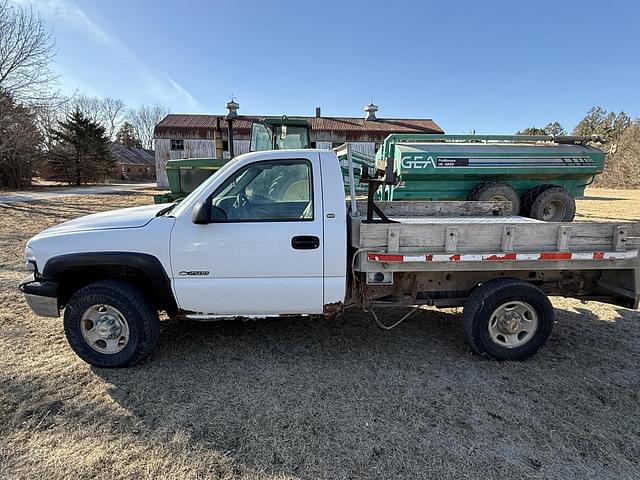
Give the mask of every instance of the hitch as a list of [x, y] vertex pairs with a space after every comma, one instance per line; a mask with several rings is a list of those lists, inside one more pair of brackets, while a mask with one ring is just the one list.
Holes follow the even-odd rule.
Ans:
[[[366, 168], [360, 179], [368, 184], [367, 199], [367, 216], [366, 223], [399, 223], [388, 218], [380, 208], [375, 204], [374, 197], [381, 185], [395, 185], [398, 179], [395, 175], [394, 168], [394, 161], [393, 157], [388, 157], [386, 162], [385, 169], [376, 169], [375, 176], [370, 177]], [[374, 220], [373, 215], [375, 212], [381, 220]]]

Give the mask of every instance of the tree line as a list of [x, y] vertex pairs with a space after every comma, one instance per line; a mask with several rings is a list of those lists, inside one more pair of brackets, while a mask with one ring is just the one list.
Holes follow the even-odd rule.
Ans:
[[[607, 111], [598, 105], [589, 110], [585, 116], [574, 128], [571, 132], [572, 135], [586, 136], [597, 135], [605, 142], [594, 144], [607, 153], [604, 173], [595, 179], [594, 185], [612, 188], [635, 188], [640, 187], [640, 119], [634, 120], [623, 111], [616, 113]], [[568, 135], [567, 131], [557, 121], [549, 123], [543, 127], [528, 127], [515, 133], [522, 135]]]
[[110, 151], [110, 143], [115, 142], [131, 147], [151, 149], [153, 145], [153, 128], [170, 110], [160, 104], [130, 108], [120, 99], [109, 97], [96, 97], [77, 92], [71, 95], [63, 95], [57, 88], [58, 76], [51, 67], [55, 52], [55, 41], [40, 14], [31, 7], [5, 0], [0, 0], [0, 185], [21, 188], [30, 184], [32, 178], [45, 168], [52, 178], [75, 184], [106, 181], [111, 175], [114, 166]]

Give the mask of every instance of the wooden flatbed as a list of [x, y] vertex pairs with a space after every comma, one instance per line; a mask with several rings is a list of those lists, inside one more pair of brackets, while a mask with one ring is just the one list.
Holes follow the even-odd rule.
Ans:
[[[350, 216], [350, 241], [354, 251], [353, 270], [367, 275], [368, 285], [375, 285], [375, 273], [396, 274], [430, 272], [457, 272], [455, 285], [450, 285], [463, 299], [466, 286], [464, 274], [474, 272], [466, 277], [476, 282], [484, 271], [488, 276], [514, 276], [537, 280], [540, 285], [561, 283], [584, 284], [573, 290], [571, 296], [610, 295], [626, 298], [630, 306], [637, 307], [639, 299], [640, 267], [638, 252], [640, 245], [640, 223], [551, 223], [507, 215], [499, 202], [376, 202], [378, 206], [392, 222], [367, 222], [365, 215]], [[427, 285], [416, 276], [413, 299], [430, 283], [427, 278]], [[358, 211], [366, 209], [365, 203], [358, 203]], [[389, 286], [394, 280], [390, 278], [384, 282]], [[558, 288], [555, 293], [562, 294], [563, 288]]]

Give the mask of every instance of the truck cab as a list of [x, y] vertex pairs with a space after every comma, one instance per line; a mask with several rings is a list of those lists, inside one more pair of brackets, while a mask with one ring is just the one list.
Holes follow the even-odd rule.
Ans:
[[175, 218], [170, 250], [174, 289], [180, 308], [199, 316], [259, 316], [281, 314], [321, 314], [325, 305], [343, 301], [345, 293], [346, 231], [345, 208], [341, 172], [332, 152], [311, 150], [280, 150], [242, 155], [227, 164], [221, 171], [165, 215]]

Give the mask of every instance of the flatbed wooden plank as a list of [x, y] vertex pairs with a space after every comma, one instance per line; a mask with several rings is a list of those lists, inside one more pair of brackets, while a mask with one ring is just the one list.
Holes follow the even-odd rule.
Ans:
[[[449, 216], [478, 216], [493, 215], [498, 216], [511, 215], [511, 202], [506, 201], [496, 202], [469, 201], [379, 201], [375, 204], [382, 210], [384, 214], [390, 217]], [[357, 206], [358, 212], [362, 213], [367, 211], [367, 205], [366, 201], [358, 201]]]
[[[445, 251], [447, 229], [457, 228], [456, 250], [462, 252], [502, 251], [504, 226], [516, 227], [514, 225], [495, 223], [484, 224], [480, 223], [440, 223], [402, 224], [404, 223], [386, 224], [376, 223], [372, 224], [360, 223], [359, 228], [359, 237], [356, 244], [362, 248], [385, 248], [388, 243], [388, 229], [391, 224], [399, 233], [399, 248], [406, 248], [418, 250]], [[613, 224], [576, 223], [572, 224], [544, 223], [518, 224], [514, 232], [512, 247], [513, 251], [520, 252], [543, 250], [552, 251], [558, 249], [558, 233], [561, 227], [571, 227], [571, 235], [566, 247], [570, 250], [588, 250], [593, 248], [614, 249], [614, 232], [617, 226]]]

